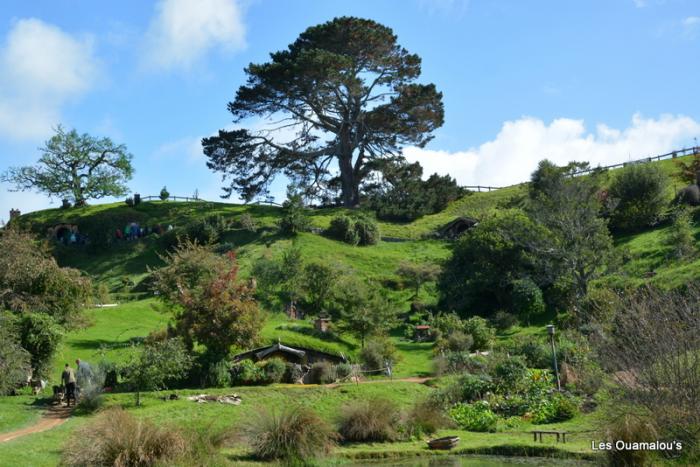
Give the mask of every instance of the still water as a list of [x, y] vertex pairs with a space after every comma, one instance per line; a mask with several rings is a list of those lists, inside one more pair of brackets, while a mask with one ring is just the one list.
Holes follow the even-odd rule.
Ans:
[[524, 466], [566, 466], [595, 465], [590, 462], [579, 460], [554, 459], [535, 457], [533, 458], [521, 457], [487, 456], [471, 455], [466, 455], [462, 456], [445, 456], [417, 459], [419, 458], [392, 460], [370, 461], [365, 460], [350, 465], [360, 465], [390, 467], [501, 467]]

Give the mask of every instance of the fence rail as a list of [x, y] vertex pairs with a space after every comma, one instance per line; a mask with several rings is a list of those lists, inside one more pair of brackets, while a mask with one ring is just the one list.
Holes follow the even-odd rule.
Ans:
[[674, 159], [678, 157], [700, 154], [700, 147], [694, 146], [672, 151], [668, 153], [648, 157], [626, 162], [605, 166], [601, 166], [578, 171], [571, 174], [574, 176], [584, 175], [599, 170], [606, 170], [625, 167], [626, 166], [635, 164], [648, 163], [654, 161], [658, 161], [666, 159]]
[[[170, 196], [166, 199], [169, 200], [178, 201], [206, 201], [198, 197], [188, 197], [174, 196]], [[162, 199], [157, 195], [150, 195], [148, 196], [142, 196], [139, 198], [143, 201], [158, 200]]]
[[461, 188], [465, 188], [469, 190], [481, 192], [483, 191], [487, 191], [489, 192], [493, 190], [497, 190], [503, 188], [503, 187], [482, 186], [476, 185], [478, 186], [464, 186]]

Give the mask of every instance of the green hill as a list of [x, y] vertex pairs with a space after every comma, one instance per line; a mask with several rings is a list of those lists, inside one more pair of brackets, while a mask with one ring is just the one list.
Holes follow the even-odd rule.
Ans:
[[[115, 229], [133, 220], [143, 225], [181, 226], [217, 214], [235, 225], [223, 234], [219, 242], [227, 248], [235, 248], [243, 275], [249, 274], [252, 264], [263, 255], [278, 255], [294, 242], [301, 250], [305, 260], [338, 263], [353, 273], [385, 285], [385, 293], [408, 308], [412, 293], [397, 286], [396, 268], [403, 261], [440, 263], [450, 255], [450, 241], [435, 238], [435, 230], [460, 215], [482, 218], [493, 211], [517, 202], [526, 192], [526, 185], [518, 185], [495, 191], [470, 194], [452, 203], [441, 213], [425, 216], [411, 223], [380, 222], [381, 233], [385, 240], [374, 246], [358, 247], [327, 238], [317, 233], [302, 233], [292, 240], [278, 235], [276, 226], [282, 212], [279, 207], [205, 202], [144, 202], [134, 208], [121, 203], [106, 204], [69, 209], [52, 209], [26, 214], [18, 219], [18, 224], [44, 235], [48, 228], [62, 223], [77, 224], [80, 229], [112, 237]], [[160, 255], [166, 250], [161, 239], [154, 235], [135, 241], [122, 241], [100, 248], [55, 245], [54, 251], [61, 265], [78, 268], [93, 278], [96, 283], [105, 285], [120, 307], [89, 311], [92, 326], [69, 335], [63, 351], [58, 355], [57, 363], [76, 355], [91, 360], [107, 352], [110, 358], [121, 359], [131, 339], [142, 337], [166, 324], [167, 316], [155, 311], [147, 287], [140, 284], [150, 269], [162, 265]], [[616, 247], [624, 252], [624, 262], [616, 273], [601, 280], [622, 286], [651, 283], [666, 287], [675, 287], [700, 276], [700, 259], [684, 262], [670, 259], [664, 241], [668, 226], [661, 225], [634, 233], [615, 237]], [[288, 321], [282, 310], [274, 307], [268, 310], [268, 320], [262, 334], [264, 340], [271, 342], [280, 339], [291, 345], [301, 345], [353, 356], [359, 345], [351, 338], [322, 340], [312, 334], [310, 322]], [[402, 355], [396, 371], [403, 376], [429, 373], [432, 355], [430, 345], [413, 344], [402, 339], [399, 333], [393, 337]], [[340, 208], [310, 210], [312, 225], [318, 230], [328, 226], [333, 216], [345, 210]], [[251, 215], [258, 227], [255, 233], [236, 225], [242, 214]], [[436, 292], [427, 287], [420, 298], [424, 303], [436, 303]], [[671, 175], [674, 171], [672, 160], [654, 162]], [[683, 183], [673, 182], [667, 195], [669, 202]], [[521, 329], [521, 333], [541, 333], [539, 329]], [[700, 240], [700, 223], [695, 228], [695, 237]]]

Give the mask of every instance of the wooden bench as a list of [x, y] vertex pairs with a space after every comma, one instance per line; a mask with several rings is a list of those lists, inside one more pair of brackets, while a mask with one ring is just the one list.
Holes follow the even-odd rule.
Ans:
[[532, 431], [533, 435], [533, 441], [537, 441], [539, 435], [539, 441], [543, 443], [542, 435], [545, 434], [552, 435], [556, 435], [557, 443], [559, 443], [561, 438], [562, 443], [566, 443], [566, 438], [567, 432], [563, 431], [547, 430], [536, 430]]

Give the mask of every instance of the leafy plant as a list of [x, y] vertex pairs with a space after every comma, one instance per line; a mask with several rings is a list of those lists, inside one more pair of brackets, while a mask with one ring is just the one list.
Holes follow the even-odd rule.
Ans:
[[496, 414], [491, 411], [489, 404], [485, 401], [478, 401], [471, 404], [458, 404], [449, 411], [450, 416], [459, 427], [468, 431], [483, 432], [495, 432], [497, 427], [498, 418]]

